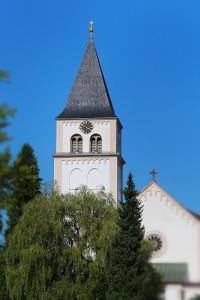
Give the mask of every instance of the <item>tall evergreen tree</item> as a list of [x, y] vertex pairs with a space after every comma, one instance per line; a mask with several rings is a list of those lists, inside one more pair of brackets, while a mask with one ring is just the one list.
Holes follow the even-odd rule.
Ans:
[[118, 210], [118, 229], [114, 237], [111, 248], [108, 254], [107, 261], [108, 261], [107, 270], [107, 295], [106, 299], [111, 300], [154, 300], [158, 299], [158, 295], [162, 289], [159, 275], [154, 270], [148, 262], [149, 258], [149, 250], [147, 246], [144, 242], [144, 228], [142, 225], [142, 206], [138, 198], [138, 194], [135, 187], [131, 173], [128, 177], [127, 186], [124, 191], [125, 201]]
[[9, 221], [9, 228], [8, 232], [12, 231], [13, 228], [16, 224], [19, 218], [22, 214], [23, 206], [33, 199], [36, 195], [40, 193], [41, 182], [41, 178], [39, 176], [39, 170], [36, 157], [35, 158], [34, 152], [32, 148], [29, 144], [24, 144], [13, 165], [12, 172], [12, 191], [10, 207], [8, 211]]

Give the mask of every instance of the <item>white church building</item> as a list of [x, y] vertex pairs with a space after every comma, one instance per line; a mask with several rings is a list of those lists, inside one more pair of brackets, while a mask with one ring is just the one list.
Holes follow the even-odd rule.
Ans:
[[145, 228], [145, 234], [147, 239], [153, 241], [154, 247], [154, 252], [152, 256], [151, 261], [155, 267], [161, 274], [165, 283], [165, 293], [161, 299], [166, 300], [191, 300], [195, 296], [200, 294], [200, 216], [195, 214], [181, 206], [176, 200], [153, 180], [153, 181], [140, 192], [139, 197], [143, 205], [143, 221]]
[[[73, 192], [81, 185], [87, 185], [89, 189], [96, 191], [103, 185], [106, 192], [112, 192], [116, 205], [122, 200], [123, 180], [123, 168], [124, 162], [121, 151], [121, 136], [122, 126], [120, 120], [115, 114], [94, 44], [92, 33], [93, 29], [91, 24], [90, 31], [90, 39], [77, 75], [66, 105], [61, 113], [56, 119], [56, 152], [54, 156], [54, 179], [62, 193]], [[165, 291], [160, 299], [167, 300], [190, 300], [196, 295], [200, 295], [200, 217], [181, 206], [174, 198], [158, 185], [153, 176], [153, 181], [140, 192], [139, 197], [143, 205], [143, 220], [146, 238], [152, 240], [154, 244], [154, 251], [151, 261], [163, 277], [165, 285]]]

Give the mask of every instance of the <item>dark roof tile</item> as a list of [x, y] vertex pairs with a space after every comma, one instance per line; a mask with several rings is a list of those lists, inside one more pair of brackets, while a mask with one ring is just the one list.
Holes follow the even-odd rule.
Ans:
[[103, 74], [98, 57], [94, 44], [93, 38], [90, 38], [84, 57], [77, 75], [66, 105], [63, 111], [56, 119], [82, 118], [105, 118], [116, 117], [109, 94]]

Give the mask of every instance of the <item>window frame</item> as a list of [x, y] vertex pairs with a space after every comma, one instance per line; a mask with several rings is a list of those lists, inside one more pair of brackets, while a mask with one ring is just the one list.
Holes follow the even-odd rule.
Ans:
[[[70, 152], [75, 154], [78, 153], [83, 153], [83, 139], [81, 135], [79, 134], [75, 134], [71, 136], [70, 143]], [[75, 139], [75, 150], [74, 147], [73, 142]]]
[[[93, 134], [92, 136], [91, 134], [90, 141], [90, 152], [93, 153], [102, 153], [102, 138], [100, 134]], [[94, 141], [95, 145], [93, 146], [92, 142], [93, 143]], [[98, 143], [98, 142], [100, 142], [100, 148]], [[93, 149], [94, 147], [94, 151]]]

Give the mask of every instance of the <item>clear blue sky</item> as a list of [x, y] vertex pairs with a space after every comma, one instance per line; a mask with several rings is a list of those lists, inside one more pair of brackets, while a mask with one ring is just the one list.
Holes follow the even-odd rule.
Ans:
[[73, 82], [88, 41], [88, 21], [92, 18], [95, 22], [94, 39], [115, 109], [124, 127], [123, 134], [123, 155], [126, 162], [124, 178], [130, 170], [134, 173], [137, 187], [141, 188], [150, 182], [150, 171], [154, 166], [159, 172], [158, 183], [187, 207], [200, 212], [199, 186], [200, 182], [200, 141], [199, 136], [200, 116], [200, 0], [170, 0], [164, 1], [134, 0], [64, 1], [37, 1], [15, 0], [11, 1], [2, 1], [0, 11], [1, 29], [0, 68], [9, 70], [12, 76], [10, 85], [0, 86], [0, 97], [18, 110], [16, 116], [12, 121], [9, 131], [14, 138], [10, 145], [15, 156], [24, 142], [29, 142], [35, 150], [39, 163], [42, 178], [47, 182], [53, 179], [53, 166], [52, 155], [55, 149], [55, 118], [62, 110]]

